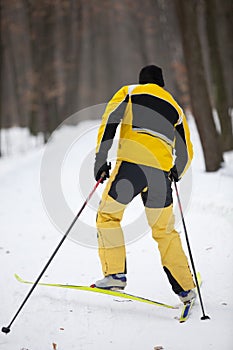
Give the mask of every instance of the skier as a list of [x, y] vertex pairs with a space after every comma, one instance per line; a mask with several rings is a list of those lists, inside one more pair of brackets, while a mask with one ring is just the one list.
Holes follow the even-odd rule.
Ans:
[[[173, 201], [172, 196], [171, 182], [180, 180], [191, 163], [193, 153], [189, 130], [185, 116], [181, 108], [168, 91], [164, 90], [164, 81], [161, 67], [150, 65], [142, 68], [139, 75], [139, 84], [124, 86], [114, 95], [106, 107], [98, 133], [94, 171], [96, 182], [102, 177], [103, 181], [109, 178], [102, 196], [97, 215], [98, 247], [104, 278], [95, 282], [95, 287], [109, 289], [124, 289], [126, 285], [126, 253], [123, 233], [120, 225], [125, 208], [139, 193], [143, 202], [148, 223], [151, 228], [153, 238], [158, 244], [162, 265], [173, 290], [184, 303], [195, 298], [195, 287], [186, 256], [182, 248], [180, 237], [174, 227]], [[118, 124], [120, 127], [120, 135], [115, 168], [110, 175], [111, 163], [107, 162], [108, 152], [112, 145]]]

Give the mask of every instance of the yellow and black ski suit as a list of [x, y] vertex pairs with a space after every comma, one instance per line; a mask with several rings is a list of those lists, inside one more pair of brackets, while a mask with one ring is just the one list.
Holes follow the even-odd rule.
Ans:
[[149, 83], [125, 86], [120, 89], [108, 103], [102, 118], [102, 122], [99, 128], [96, 151], [96, 158], [103, 163], [107, 160], [108, 152], [111, 147], [118, 125], [120, 125], [120, 133], [118, 145], [116, 165], [106, 185], [98, 211], [97, 220], [99, 254], [104, 275], [126, 272], [126, 256], [124, 238], [120, 224], [126, 207], [136, 195], [141, 194], [148, 222], [152, 230], [152, 236], [158, 244], [162, 264], [175, 293], [194, 288], [194, 284], [187, 260], [182, 247], [179, 235], [174, 228], [174, 217], [173, 212], [171, 182], [169, 178], [169, 172], [175, 163], [180, 179], [188, 167], [193, 157], [193, 153], [189, 130], [185, 116], [181, 108], [173, 98], [170, 93], [156, 84]]

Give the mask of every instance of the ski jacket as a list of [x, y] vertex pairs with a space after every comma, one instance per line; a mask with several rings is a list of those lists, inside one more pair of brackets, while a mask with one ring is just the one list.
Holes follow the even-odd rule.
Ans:
[[117, 160], [126, 161], [153, 167], [166, 171], [168, 171], [176, 164], [179, 176], [182, 176], [189, 166], [193, 156], [193, 150], [187, 121], [182, 109], [174, 99], [170, 93], [158, 85], [149, 83], [125, 86], [120, 89], [112, 98], [107, 105], [98, 132], [96, 155], [101, 160], [106, 161], [109, 149], [110, 149], [118, 126], [120, 123], [120, 135], [118, 145]]

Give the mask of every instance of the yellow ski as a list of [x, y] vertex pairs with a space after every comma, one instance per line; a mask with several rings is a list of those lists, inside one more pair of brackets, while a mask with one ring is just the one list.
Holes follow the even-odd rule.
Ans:
[[[41, 286], [54, 287], [72, 289], [76, 290], [85, 291], [103, 294], [110, 295], [116, 297], [127, 299], [140, 302], [151, 304], [157, 306], [159, 306], [172, 309], [177, 309], [177, 307], [173, 306], [163, 303], [145, 298], [123, 292], [112, 290], [103, 289], [94, 287], [84, 286], [72, 285], [64, 284], [44, 283], [39, 283], [37, 284]], [[15, 273], [15, 278], [20, 282], [26, 284], [33, 284], [33, 282], [24, 280], [16, 274]]]

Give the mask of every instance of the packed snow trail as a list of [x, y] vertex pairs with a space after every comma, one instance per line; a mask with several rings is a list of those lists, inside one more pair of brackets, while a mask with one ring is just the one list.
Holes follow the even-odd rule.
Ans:
[[[233, 260], [233, 238], [232, 234], [233, 214], [232, 198], [233, 194], [233, 152], [225, 154], [226, 166], [215, 173], [205, 173], [198, 137], [192, 119], [190, 123], [196, 157], [193, 163], [193, 185], [191, 199], [185, 218], [197, 270], [202, 273], [202, 293], [207, 314], [211, 317], [211, 321], [200, 321], [201, 311], [197, 300], [188, 323], [180, 324], [174, 318], [180, 315], [176, 310], [160, 308], [133, 302], [116, 302], [110, 297], [74, 292], [73, 290], [37, 287], [8, 336], [0, 333], [0, 350], [52, 350], [55, 343], [58, 350], [91, 350], [100, 348], [104, 350], [132, 349], [137, 350], [152, 350], [157, 346], [161, 346], [166, 350], [211, 350], [216, 349], [231, 350], [233, 342], [232, 328], [233, 308], [232, 294], [233, 286], [232, 272]], [[1, 327], [8, 323], [28, 291], [29, 286], [18, 283], [13, 276], [15, 272], [27, 279], [34, 280], [45, 264], [61, 237], [57, 229], [53, 226], [44, 209], [41, 198], [39, 177], [43, 150], [39, 149], [0, 160], [0, 214], [1, 228], [0, 251], [0, 323]], [[150, 299], [163, 300], [172, 305], [179, 305], [179, 300], [172, 292], [162, 269], [157, 248], [148, 229], [147, 234], [127, 246], [128, 282], [126, 290]], [[89, 285], [102, 276], [97, 250], [74, 242], [68, 239], [62, 247], [44, 277], [42, 282], [59, 281], [63, 283]], [[94, 225], [95, 217], [94, 212], [83, 217]], [[125, 222], [132, 220], [130, 209], [124, 218]], [[185, 248], [184, 235], [180, 223], [178, 227]], [[77, 208], [82, 202], [83, 198], [77, 198]], [[141, 204], [139, 200], [135, 205], [141, 210]], [[71, 183], [70, 187], [78, 185]]]

